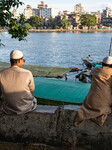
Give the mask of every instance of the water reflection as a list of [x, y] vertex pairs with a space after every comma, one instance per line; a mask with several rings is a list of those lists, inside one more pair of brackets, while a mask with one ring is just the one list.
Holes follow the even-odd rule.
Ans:
[[102, 60], [102, 58], [108, 55], [109, 48], [111, 36], [112, 36], [112, 33], [76, 33], [70, 32], [72, 33], [66, 32], [55, 32], [47, 33], [49, 32], [45, 33], [30, 33], [28, 37], [27, 38], [27, 42], [22, 41], [20, 42], [15, 39], [11, 39], [9, 34], [7, 33], [0, 34], [0, 39], [2, 39], [2, 41], [6, 46], [7, 47], [2, 47], [0, 48], [0, 52], [1, 58], [0, 56], [0, 61], [4, 61], [9, 62], [9, 53], [14, 49], [18, 49], [22, 50], [25, 56], [26, 62], [26, 64], [34, 64], [50, 66], [72, 67], [81, 67], [81, 57], [85, 58], [89, 53], [94, 61], [98, 61]]

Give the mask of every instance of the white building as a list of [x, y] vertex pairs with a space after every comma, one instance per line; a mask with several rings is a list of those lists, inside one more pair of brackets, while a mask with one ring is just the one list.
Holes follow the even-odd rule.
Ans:
[[14, 9], [13, 12], [13, 16], [14, 14], [13, 18], [17, 19], [20, 15], [17, 9]]
[[46, 5], [45, 4], [45, 8], [43, 8], [39, 9], [39, 16], [45, 18], [50, 18], [52, 16], [54, 19], [56, 15], [57, 16], [59, 11], [58, 10], [57, 8], [51, 8], [50, 6]]
[[31, 6], [29, 5], [26, 6], [28, 7], [24, 9], [24, 15], [26, 19], [29, 19], [32, 15], [33, 17], [33, 10]]
[[53, 8], [47, 5], [46, 6], [42, 0], [40, 5], [39, 3], [37, 7], [39, 8], [35, 9], [37, 8], [33, 9], [32, 8], [30, 5], [26, 5], [28, 6], [24, 9], [24, 15], [26, 19], [28, 19], [32, 16], [39, 16], [45, 18], [50, 18], [52, 16], [54, 19], [56, 15], [57, 16], [59, 11], [58, 10], [57, 8]]
[[84, 6], [83, 8], [80, 2], [78, 5], [77, 3], [74, 7], [74, 11], [75, 13], [84, 14], [85, 13], [84, 8]]

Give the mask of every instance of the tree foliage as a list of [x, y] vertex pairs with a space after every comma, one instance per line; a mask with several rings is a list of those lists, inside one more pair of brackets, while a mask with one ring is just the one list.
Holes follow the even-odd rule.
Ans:
[[63, 17], [60, 24], [63, 29], [67, 29], [70, 25], [70, 23], [66, 20], [66, 16], [63, 16]]
[[25, 23], [25, 25], [29, 30], [31, 27], [32, 26], [28, 23]]
[[56, 16], [54, 22], [56, 28], [57, 25], [60, 29], [61, 25], [61, 16], [57, 15], [59, 16]]
[[81, 25], [85, 25], [89, 27], [89, 26], [94, 25], [92, 26], [96, 25], [96, 17], [90, 14], [84, 14], [86, 15], [81, 15], [80, 19], [81, 23]]
[[12, 38], [17, 38], [20, 40], [18, 41], [23, 40], [24, 40], [24, 39], [28, 34], [28, 28], [24, 25], [25, 23], [25, 19], [23, 15], [24, 14], [20, 15], [21, 16], [17, 19], [14, 19], [13, 17], [13, 13], [11, 11], [12, 8], [17, 8], [21, 5], [24, 4], [19, 0], [0, 0], [0, 26], [3, 27], [7, 27], [9, 32], [12, 36]]
[[29, 18], [26, 22], [28, 23], [33, 27], [39, 27], [43, 25], [43, 19], [41, 17], [37, 16], [33, 16]]
[[67, 29], [70, 25], [71, 24], [67, 21], [66, 16], [63, 16], [62, 19], [60, 15], [58, 15], [58, 17], [57, 15], [53, 21], [53, 24], [55, 29], [58, 29], [62, 27], [63, 29]]
[[20, 40], [18, 41], [24, 40], [24, 39], [28, 34], [28, 30], [29, 30], [28, 26], [25, 25], [25, 18], [23, 14], [22, 13], [18, 19], [16, 19], [12, 18], [10, 21], [8, 32], [9, 30], [9, 34], [13, 35], [12, 36], [12, 38], [17, 38]]
[[51, 16], [49, 19], [48, 27], [49, 25], [49, 27], [53, 27], [54, 25], [54, 18]]

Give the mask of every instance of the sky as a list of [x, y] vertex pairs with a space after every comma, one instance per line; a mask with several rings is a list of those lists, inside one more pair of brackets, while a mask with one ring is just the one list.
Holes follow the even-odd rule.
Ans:
[[[68, 10], [68, 11], [73, 12], [74, 8], [75, 5], [81, 3], [84, 8], [85, 11], [87, 12], [96, 11], [100, 10], [101, 12], [104, 8], [105, 10], [105, 7], [110, 7], [108, 6], [112, 7], [112, 0], [43, 0], [45, 4], [47, 4], [53, 7], [54, 8], [58, 8], [60, 12], [61, 11]], [[20, 1], [24, 2], [25, 6], [24, 4], [21, 8], [21, 5], [19, 9], [21, 12], [25, 9], [23, 8], [26, 8], [26, 5], [31, 5], [33, 9], [34, 8], [37, 8], [37, 5], [41, 3], [41, 0], [22, 0]]]

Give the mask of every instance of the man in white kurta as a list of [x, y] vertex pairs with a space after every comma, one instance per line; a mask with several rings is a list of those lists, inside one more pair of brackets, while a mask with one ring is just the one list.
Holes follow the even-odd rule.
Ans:
[[35, 89], [34, 83], [33, 76], [31, 72], [25, 69], [21, 68], [23, 64], [24, 61], [22, 52], [18, 50], [15, 50], [11, 52], [10, 57], [12, 66], [10, 68], [0, 71], [0, 89], [1, 105], [0, 110], [6, 113], [7, 114], [23, 114], [31, 111], [35, 109], [37, 105], [36, 99], [33, 97], [34, 87]]

